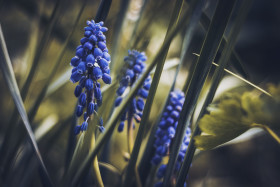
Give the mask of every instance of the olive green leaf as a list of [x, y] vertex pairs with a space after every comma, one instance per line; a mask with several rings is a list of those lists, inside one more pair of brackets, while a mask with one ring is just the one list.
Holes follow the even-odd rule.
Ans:
[[280, 109], [280, 85], [277, 86], [273, 85], [268, 85], [268, 90], [272, 97], [270, 97], [264, 94], [260, 95], [260, 94], [253, 91], [240, 94], [237, 93], [229, 95], [221, 100], [216, 109], [205, 115], [199, 122], [199, 126], [201, 130], [204, 134], [200, 136], [195, 137], [195, 143], [197, 147], [202, 150], [212, 149], [213, 148], [229, 141], [237, 137], [245, 132], [251, 128], [261, 128], [267, 132], [278, 142], [279, 138], [275, 132], [271, 128], [275, 129], [279, 128], [280, 116], [277, 114]]

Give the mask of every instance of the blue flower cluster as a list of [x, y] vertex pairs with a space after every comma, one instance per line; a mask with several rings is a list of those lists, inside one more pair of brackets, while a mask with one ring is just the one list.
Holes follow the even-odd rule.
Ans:
[[[146, 65], [145, 62], [147, 58], [144, 52], [139, 52], [135, 50], [130, 51], [129, 49], [128, 54], [129, 55], [125, 57], [124, 60], [127, 64], [127, 67], [124, 73], [124, 75], [121, 79], [119, 89], [118, 87], [117, 93], [118, 97], [115, 101], [115, 107], [119, 106], [122, 101], [125, 91], [131, 88], [134, 84], [138, 78], [140, 74], [144, 71]], [[144, 107], [145, 102], [144, 101], [148, 96], [149, 91], [151, 84], [151, 79], [150, 74], [145, 80], [141, 88], [139, 89], [136, 97], [132, 99], [131, 103], [128, 106], [125, 112], [122, 114], [120, 123], [118, 129], [119, 132], [122, 132], [124, 128], [124, 123], [127, 119], [129, 121], [134, 118], [136, 122], [140, 123], [142, 115], [142, 114]]]
[[[170, 93], [170, 94], [168, 103], [162, 116], [162, 118], [158, 126], [156, 133], [156, 139], [154, 145], [156, 150], [154, 156], [151, 161], [153, 165], [159, 165], [164, 157], [167, 156], [169, 151], [171, 142], [175, 135], [179, 117], [185, 99], [184, 97], [184, 93], [180, 91], [174, 91]], [[190, 128], [188, 128], [185, 134], [185, 136], [182, 144], [180, 150], [177, 161], [175, 167], [175, 173], [179, 171], [180, 168], [189, 144], [191, 132]], [[163, 164], [158, 168], [157, 174], [157, 178], [162, 179], [165, 173], [167, 165]], [[155, 186], [159, 187], [162, 186], [162, 182], [158, 182]]]
[[[87, 130], [88, 124], [88, 120], [92, 114], [97, 112], [98, 107], [102, 105], [102, 97], [100, 87], [99, 79], [102, 79], [105, 84], [111, 84], [111, 81], [109, 65], [111, 58], [108, 52], [106, 45], [106, 38], [104, 34], [102, 34], [108, 30], [106, 27], [103, 27], [103, 22], [96, 23], [92, 20], [87, 22], [87, 27], [84, 28], [84, 37], [80, 41], [81, 45], [78, 46], [76, 50], [76, 56], [72, 58], [70, 63], [73, 68], [72, 73], [70, 79], [73, 83], [79, 82], [75, 89], [74, 93], [78, 100], [78, 104], [76, 110], [76, 114], [78, 118], [83, 114], [84, 108], [86, 111], [84, 114], [84, 121], [82, 125], [76, 126], [75, 130], [75, 134], [79, 134], [79, 132]], [[100, 131], [104, 131], [102, 119], [100, 119], [100, 123], [99, 127]]]

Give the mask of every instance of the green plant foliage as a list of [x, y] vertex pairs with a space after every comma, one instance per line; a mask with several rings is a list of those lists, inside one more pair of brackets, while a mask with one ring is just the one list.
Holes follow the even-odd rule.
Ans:
[[240, 94], [238, 93], [230, 94], [226, 97], [222, 98], [217, 107], [212, 111], [208, 114], [204, 115], [202, 119], [199, 122], [199, 126], [201, 130], [204, 134], [200, 136], [195, 137], [195, 143], [198, 148], [202, 150], [208, 150], [227, 142], [237, 137], [245, 132], [251, 128], [257, 127], [262, 128], [266, 128], [262, 126], [266, 126], [269, 128], [274, 128], [279, 129], [279, 123], [280, 119], [277, 113], [280, 108], [279, 96], [280, 86], [276, 86], [270, 85], [268, 90], [268, 92], [272, 94], [272, 97], [262, 94], [254, 92], [256, 91], [247, 92]]

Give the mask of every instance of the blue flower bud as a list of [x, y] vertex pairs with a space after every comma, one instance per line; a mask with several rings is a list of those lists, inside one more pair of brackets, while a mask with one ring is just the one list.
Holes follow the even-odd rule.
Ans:
[[77, 67], [77, 72], [80, 74], [84, 74], [86, 70], [86, 63], [82, 61], [81, 61]]
[[89, 37], [92, 33], [91, 31], [85, 31], [84, 34], [85, 37]]
[[94, 42], [94, 43], [97, 42], [97, 37], [95, 35], [91, 35], [89, 38], [89, 41]]
[[170, 112], [174, 109], [173, 108], [171, 105], [168, 105], [166, 108], [167, 111]]
[[169, 126], [173, 124], [174, 123], [174, 119], [170, 117], [169, 116], [166, 120], [166, 122]]
[[147, 90], [147, 92], [150, 88], [151, 84], [149, 83], [145, 83], [147, 84], [144, 84], [143, 88]]
[[78, 105], [76, 109], [76, 114], [79, 118], [83, 113], [83, 106], [79, 105]]
[[175, 131], [174, 127], [170, 126], [167, 130], [169, 138], [174, 138], [175, 134], [176, 131]]
[[81, 131], [86, 131], [88, 127], [88, 123], [85, 121], [84, 121], [81, 126]]
[[102, 27], [101, 30], [103, 32], [107, 32], [109, 30], [105, 27]]
[[90, 42], [86, 42], [83, 46], [85, 50], [92, 50], [93, 46]]
[[83, 106], [83, 108], [86, 104], [86, 94], [85, 93], [81, 93], [80, 97], [79, 98], [79, 104]]
[[129, 69], [126, 71], [126, 75], [130, 77], [130, 79], [134, 79], [133, 78], [135, 74], [133, 73], [135, 72]]
[[126, 87], [129, 85], [129, 79], [127, 77], [123, 77], [120, 82], [120, 85]]
[[157, 173], [157, 178], [161, 179], [162, 178], [164, 177], [166, 170], [166, 165], [161, 165], [158, 170]]
[[138, 98], [136, 105], [138, 110], [143, 111], [144, 107], [144, 100], [140, 98]]
[[82, 76], [79, 82], [79, 84], [81, 87], [85, 87], [85, 82], [87, 78], [85, 77], [87, 76]]
[[108, 74], [109, 75], [110, 74], [110, 70], [109, 66], [107, 66], [103, 68], [102, 71], [104, 73]]
[[94, 96], [97, 100], [101, 100], [102, 98], [101, 89], [97, 87], [95, 87], [94, 90]]
[[82, 45], [89, 40], [87, 39], [89, 38], [85, 37], [81, 39], [80, 42]]
[[100, 79], [102, 76], [102, 70], [98, 67], [94, 67], [92, 72], [95, 79], [96, 80]]
[[111, 84], [111, 79], [110, 75], [109, 75], [106, 73], [104, 73], [102, 77], [103, 82], [106, 84]]
[[74, 83], [78, 82], [82, 77], [81, 73], [80, 75], [77, 71], [75, 73], [74, 71], [71, 75], [70, 80]]
[[103, 42], [98, 42], [97, 46], [98, 44], [98, 49], [99, 47], [102, 51], [106, 48], [106, 44]]
[[148, 93], [150, 93], [144, 89], [139, 89], [138, 93], [139, 97], [140, 95], [141, 97], [146, 99], [148, 97]]
[[94, 103], [92, 102], [90, 102], [88, 106], [88, 110], [87, 111], [88, 115], [90, 115], [94, 113]]
[[75, 89], [74, 94], [76, 97], [79, 97], [82, 91], [83, 87], [79, 85], [77, 85]]
[[74, 129], [74, 134], [77, 135], [80, 133], [81, 127], [82, 126], [76, 126]]
[[104, 69], [104, 68], [109, 66], [109, 64], [107, 60], [103, 58], [101, 58], [98, 63], [98, 65], [102, 68], [100, 69]]
[[101, 58], [103, 54], [101, 49], [97, 48], [95, 48], [94, 51], [94, 56], [96, 59], [99, 55]]
[[177, 158], [179, 162], [182, 162], [184, 159], [185, 154], [183, 152], [179, 152], [178, 157], [179, 158]]
[[134, 72], [137, 73], [141, 73], [142, 71], [140, 66], [139, 65], [135, 65], [133, 68]]
[[117, 89], [117, 94], [120, 96], [123, 94], [126, 89], [126, 87], [124, 86], [122, 86]]
[[70, 64], [74, 67], [78, 66], [79, 62], [79, 58], [76, 56], [71, 59], [71, 63]]
[[102, 34], [99, 34], [98, 37], [100, 41], [102, 41], [106, 40], [106, 36]]
[[161, 130], [162, 129], [157, 129], [156, 133], [155, 134], [157, 138], [161, 138], [165, 135], [165, 131]]
[[99, 130], [102, 134], [103, 132], [104, 134], [105, 130], [104, 126], [99, 126]]
[[173, 119], [177, 120], [179, 117], [180, 113], [174, 110], [175, 111], [172, 111], [170, 115]]
[[86, 121], [88, 117], [87, 112], [84, 112], [84, 116], [82, 117], [84, 117], [84, 121]]
[[101, 116], [99, 119], [99, 125], [102, 126], [103, 126], [103, 120]]
[[106, 52], [103, 53], [103, 59], [104, 57], [107, 61], [111, 61], [111, 59], [110, 55]]
[[89, 79], [86, 80], [85, 84], [85, 88], [90, 91], [93, 89], [93, 80], [89, 78]]
[[160, 121], [159, 126], [161, 129], [167, 129], [168, 125], [167, 127], [167, 124], [165, 120], [161, 120], [163, 121]]
[[157, 165], [161, 163], [162, 159], [162, 157], [156, 154], [152, 159], [151, 162], [153, 165]]
[[117, 97], [117, 99], [115, 101], [115, 107], [119, 106], [122, 101], [122, 97]]
[[118, 132], [122, 132], [124, 128], [124, 122], [121, 122], [118, 127]]
[[167, 152], [167, 147], [165, 146], [160, 146], [156, 148], [156, 154], [160, 155], [161, 156], [166, 156]]
[[84, 30], [87, 31], [92, 31], [94, 30], [90, 27], [84, 27]]
[[80, 45], [76, 48], [76, 51], [84, 46]]

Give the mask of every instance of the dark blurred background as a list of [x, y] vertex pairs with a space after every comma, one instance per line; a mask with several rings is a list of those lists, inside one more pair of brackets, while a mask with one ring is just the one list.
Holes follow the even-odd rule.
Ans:
[[[246, 141], [221, 147], [211, 151], [206, 151], [198, 154], [193, 163], [188, 180], [188, 186], [199, 187], [275, 187], [280, 186], [280, 146], [269, 136], [262, 134]], [[260, 85], [269, 82], [279, 83], [280, 73], [279, 55], [280, 51], [280, 0], [255, 0], [241, 32], [235, 49], [241, 57], [244, 66], [249, 75], [249, 80]], [[9, 53], [12, 59], [13, 65], [18, 83], [21, 88], [30, 68], [34, 52], [37, 47], [37, 39], [41, 37], [48, 23], [56, 1], [52, 0], [45, 1], [31, 0], [0, 0], [0, 21], [6, 40]], [[59, 51], [73, 25], [73, 19], [78, 13], [82, 1], [69, 0], [64, 4], [58, 20], [51, 35], [47, 50], [40, 62], [40, 66], [26, 103], [27, 109], [32, 101], [32, 96], [37, 94], [54, 63]], [[139, 46], [147, 46], [146, 54], [152, 56], [163, 40], [171, 13], [171, 1], [149, 1], [140, 26], [146, 26], [147, 31]], [[75, 101], [72, 95], [73, 85], [67, 84], [50, 99], [44, 102], [36, 118], [35, 123], [39, 123], [44, 117], [54, 113], [60, 118], [67, 117], [72, 110], [67, 109], [74, 106]], [[82, 30], [85, 24], [85, 20], [90, 19], [96, 14], [100, 0], [88, 0], [86, 7], [68, 47], [58, 71], [57, 76], [69, 68], [69, 61], [72, 56], [82, 34]], [[13, 108], [8, 106], [13, 105], [12, 101], [1, 74], [0, 75], [1, 120], [0, 135], [2, 140], [10, 114]], [[120, 8], [120, 0], [114, 0], [105, 25], [110, 29], [107, 35], [107, 42], [110, 50], [113, 35]], [[50, 170], [55, 171], [61, 164], [60, 148], [64, 146], [66, 140], [61, 138], [48, 154], [46, 162]], [[133, 1], [136, 5], [128, 14], [122, 30], [122, 38], [119, 45], [121, 49], [126, 50], [126, 44], [129, 38], [124, 37], [137, 18], [137, 3], [142, 1]], [[200, 25], [192, 41], [188, 63], [192, 62], [192, 52], [198, 53], [205, 33]], [[181, 40], [183, 32], [172, 44], [169, 55], [172, 58], [180, 55]], [[209, 1], [205, 11], [208, 15], [212, 16], [216, 1]], [[190, 66], [186, 63], [185, 69]], [[65, 133], [69, 132], [67, 127]]]

